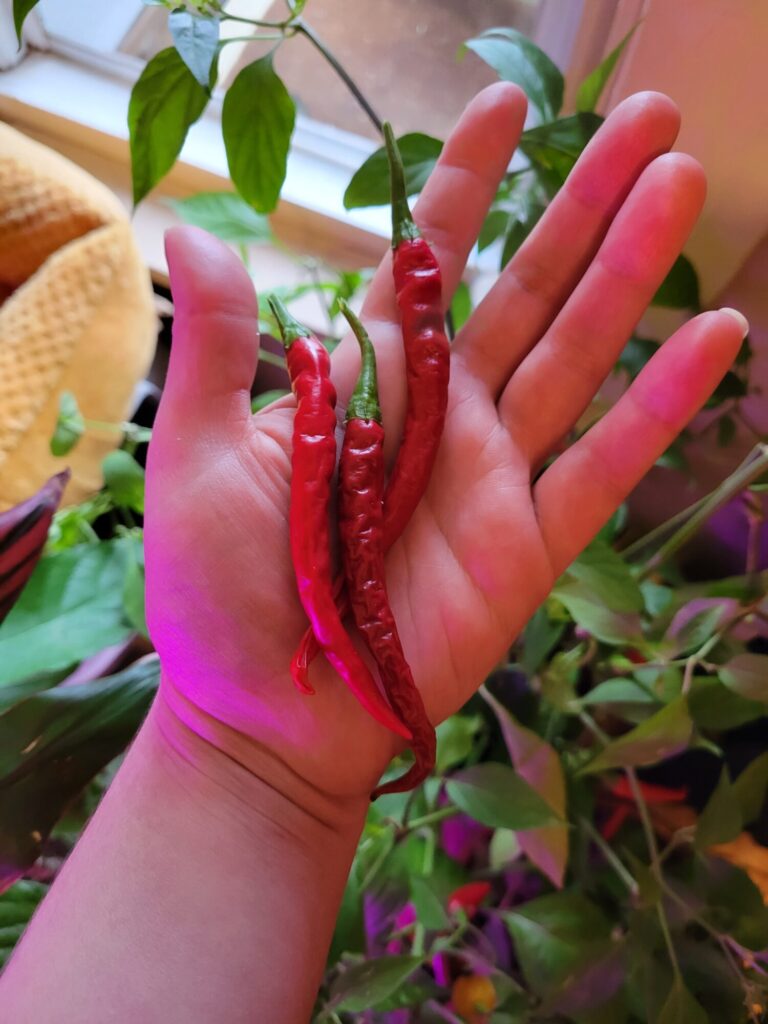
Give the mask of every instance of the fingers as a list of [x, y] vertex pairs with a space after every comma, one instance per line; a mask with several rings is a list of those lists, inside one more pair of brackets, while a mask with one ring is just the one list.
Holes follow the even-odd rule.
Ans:
[[607, 230], [644, 168], [658, 155], [670, 149], [679, 131], [679, 112], [670, 99], [660, 94], [648, 92], [635, 95], [618, 105], [584, 151], [567, 180], [541, 220], [457, 338], [453, 350], [475, 377], [486, 384], [496, 398], [515, 368], [548, 327], [592, 260]]
[[555, 576], [563, 572], [701, 407], [734, 360], [747, 329], [745, 319], [733, 311], [706, 312], [683, 325], [656, 354], [611, 411], [548, 468], [534, 487], [533, 493], [541, 529]]
[[532, 466], [538, 466], [570, 428], [591, 401], [684, 244], [700, 212], [705, 197], [705, 177], [696, 160], [681, 154], [667, 154], [654, 161], [645, 171], [617, 215], [595, 259], [548, 331], [513, 375], [499, 402], [500, 417], [510, 431], [522, 439]]
[[[511, 83], [499, 82], [484, 89], [469, 103], [449, 137], [413, 211], [416, 222], [433, 249], [440, 265], [443, 282], [443, 294], [446, 308], [464, 271], [469, 253], [475, 243], [486, 214], [516, 148], [526, 115], [527, 103], [523, 91]], [[371, 285], [365, 304], [365, 313], [374, 318], [396, 317], [389, 262], [385, 260]]]
[[174, 306], [173, 342], [159, 416], [161, 429], [169, 428], [176, 435], [217, 435], [226, 440], [235, 424], [246, 422], [250, 416], [250, 391], [258, 361], [258, 314], [256, 298], [251, 281], [240, 259], [223, 243], [208, 233], [194, 227], [178, 227], [166, 232], [166, 247]]

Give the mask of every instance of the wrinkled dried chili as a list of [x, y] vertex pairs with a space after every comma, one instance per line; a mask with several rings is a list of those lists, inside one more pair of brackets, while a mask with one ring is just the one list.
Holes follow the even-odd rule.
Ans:
[[339, 463], [338, 519], [342, 561], [349, 599], [356, 624], [377, 664], [383, 686], [393, 708], [411, 732], [415, 762], [403, 776], [377, 788], [373, 796], [407, 790], [417, 785], [428, 776], [435, 763], [436, 737], [404, 653], [388, 597], [385, 579], [384, 523], [383, 503], [384, 483], [383, 430], [378, 399], [375, 355], [372, 343], [359, 320], [342, 301], [341, 308], [360, 344], [362, 360], [361, 372], [347, 409], [345, 434]]
[[[441, 275], [438, 263], [429, 245], [419, 232], [409, 208], [402, 160], [390, 124], [384, 123], [384, 128], [391, 181], [393, 273], [397, 303], [402, 323], [407, 385], [407, 408], [402, 440], [384, 495], [384, 546], [387, 551], [402, 533], [427, 487], [443, 430], [447, 406], [450, 363], [450, 345], [444, 328]], [[308, 666], [318, 652], [318, 644], [310, 628], [300, 642], [291, 665], [292, 677], [300, 688], [308, 686]], [[341, 617], [348, 613], [348, 604], [341, 592], [337, 599]]]
[[[329, 529], [330, 489], [336, 461], [336, 392], [330, 378], [330, 357], [322, 343], [294, 319], [279, 300], [272, 298], [270, 304], [285, 345], [288, 370], [297, 405], [293, 431], [292, 472], [289, 523], [292, 558], [301, 602], [325, 655], [365, 709], [383, 725], [407, 739], [411, 734], [386, 703], [367, 667], [356, 650], [337, 611], [334, 598]], [[304, 692], [313, 692], [309, 686]]]

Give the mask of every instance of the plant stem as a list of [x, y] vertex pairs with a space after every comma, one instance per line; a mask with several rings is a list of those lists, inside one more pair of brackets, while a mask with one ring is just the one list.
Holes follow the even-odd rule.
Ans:
[[221, 20], [231, 21], [251, 25], [255, 27], [262, 28], [278, 29], [283, 30], [289, 25], [292, 19], [290, 18], [283, 22], [277, 22], [254, 19], [244, 17], [230, 14], [223, 12]]
[[[635, 769], [631, 767], [625, 767], [625, 772], [640, 818], [650, 857], [652, 872], [661, 892], [665, 888], [662, 868], [660, 863], [658, 846], [647, 806], [643, 797]], [[659, 899], [656, 908], [661, 930], [664, 937], [673, 971], [676, 978], [681, 978], [680, 968], [670, 930], [665, 908], [662, 899]]]
[[278, 367], [284, 370], [286, 369], [286, 363], [284, 358], [277, 355], [262, 348], [259, 353], [259, 361]]
[[660, 524], [644, 535], [634, 541], [620, 551], [622, 557], [628, 560], [639, 554], [646, 548], [652, 545], [676, 526], [688, 520], [708, 499], [709, 495], [705, 495]]
[[325, 58], [344, 82], [379, 134], [383, 134], [383, 127], [382, 122], [360, 89], [340, 62], [306, 22], [301, 19], [294, 23], [296, 30], [305, 36]]
[[638, 884], [600, 833], [587, 818], [581, 817], [578, 820], [581, 827], [600, 850], [607, 862], [627, 888], [631, 895], [636, 896], [639, 890]]
[[453, 806], [445, 807], [410, 821], [404, 831], [408, 832], [415, 831], [423, 827], [441, 822], [446, 819], [454, 816], [460, 812], [460, 808]]
[[742, 465], [738, 468], [702, 502], [700, 506], [680, 528], [659, 547], [642, 569], [639, 578], [644, 579], [685, 545], [711, 515], [740, 492], [765, 471], [768, 466], [768, 446], [759, 443], [752, 451]]

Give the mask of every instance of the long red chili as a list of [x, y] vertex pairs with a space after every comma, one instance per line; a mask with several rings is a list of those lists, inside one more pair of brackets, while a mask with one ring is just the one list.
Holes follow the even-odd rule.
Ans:
[[270, 297], [270, 305], [281, 332], [291, 384], [297, 403], [293, 432], [292, 470], [289, 523], [292, 558], [301, 602], [312, 625], [313, 631], [327, 658], [367, 711], [382, 724], [404, 738], [411, 739], [410, 732], [386, 703], [367, 667], [354, 647], [335, 606], [329, 532], [330, 489], [336, 461], [336, 392], [330, 378], [330, 358], [323, 344], [292, 317], [279, 300]]
[[407, 790], [417, 785], [429, 775], [435, 763], [436, 737], [405, 656], [389, 601], [385, 580], [385, 566], [383, 496], [384, 488], [383, 430], [379, 408], [374, 347], [360, 321], [342, 301], [340, 305], [360, 344], [362, 360], [361, 372], [347, 409], [345, 434], [339, 463], [338, 520], [343, 569], [355, 622], [377, 664], [384, 689], [392, 706], [411, 732], [415, 762], [403, 776], [377, 788], [373, 796]]
[[[430, 246], [420, 234], [409, 209], [402, 160], [390, 125], [385, 122], [384, 127], [391, 181], [393, 273], [397, 302], [401, 317], [407, 377], [407, 408], [402, 441], [384, 494], [384, 546], [387, 551], [402, 533], [427, 487], [443, 430], [447, 406], [450, 363], [450, 346], [444, 327], [441, 278], [439, 266]], [[293, 658], [291, 669], [294, 680], [300, 687], [307, 686], [308, 667], [318, 652], [318, 644], [310, 628], [305, 634]], [[348, 613], [348, 605], [341, 594], [338, 601], [341, 617]]]

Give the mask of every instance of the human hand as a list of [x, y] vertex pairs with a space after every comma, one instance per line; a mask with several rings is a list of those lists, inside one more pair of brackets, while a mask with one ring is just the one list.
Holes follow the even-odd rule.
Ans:
[[[590, 402], [688, 236], [704, 201], [702, 169], [689, 156], [668, 153], [680, 123], [672, 101], [655, 93], [628, 99], [612, 113], [537, 226], [453, 343], [448, 417], [433, 478], [411, 523], [388, 557], [388, 587], [405, 651], [434, 723], [458, 709], [484, 680], [556, 580], [708, 397], [735, 357], [745, 331], [737, 316], [724, 311], [701, 314], [674, 334], [606, 417], [536, 478], [537, 472]], [[314, 698], [294, 690], [287, 666], [307, 622], [297, 596], [289, 552], [288, 515], [293, 398], [286, 398], [252, 417], [249, 393], [258, 358], [256, 300], [243, 265], [221, 243], [192, 228], [171, 231], [167, 243], [176, 311], [173, 352], [148, 462], [146, 537], [148, 622], [163, 665], [162, 697], [187, 726], [274, 787], [318, 814], [364, 803], [399, 741], [368, 716], [320, 658], [313, 668]], [[476, 97], [462, 117], [414, 211], [441, 264], [447, 306], [522, 128], [526, 100], [515, 86], [497, 83]], [[390, 460], [395, 452], [406, 397], [402, 345], [387, 256], [370, 287], [361, 315], [377, 348], [382, 403]], [[359, 368], [358, 346], [347, 337], [332, 355], [341, 416]]]

